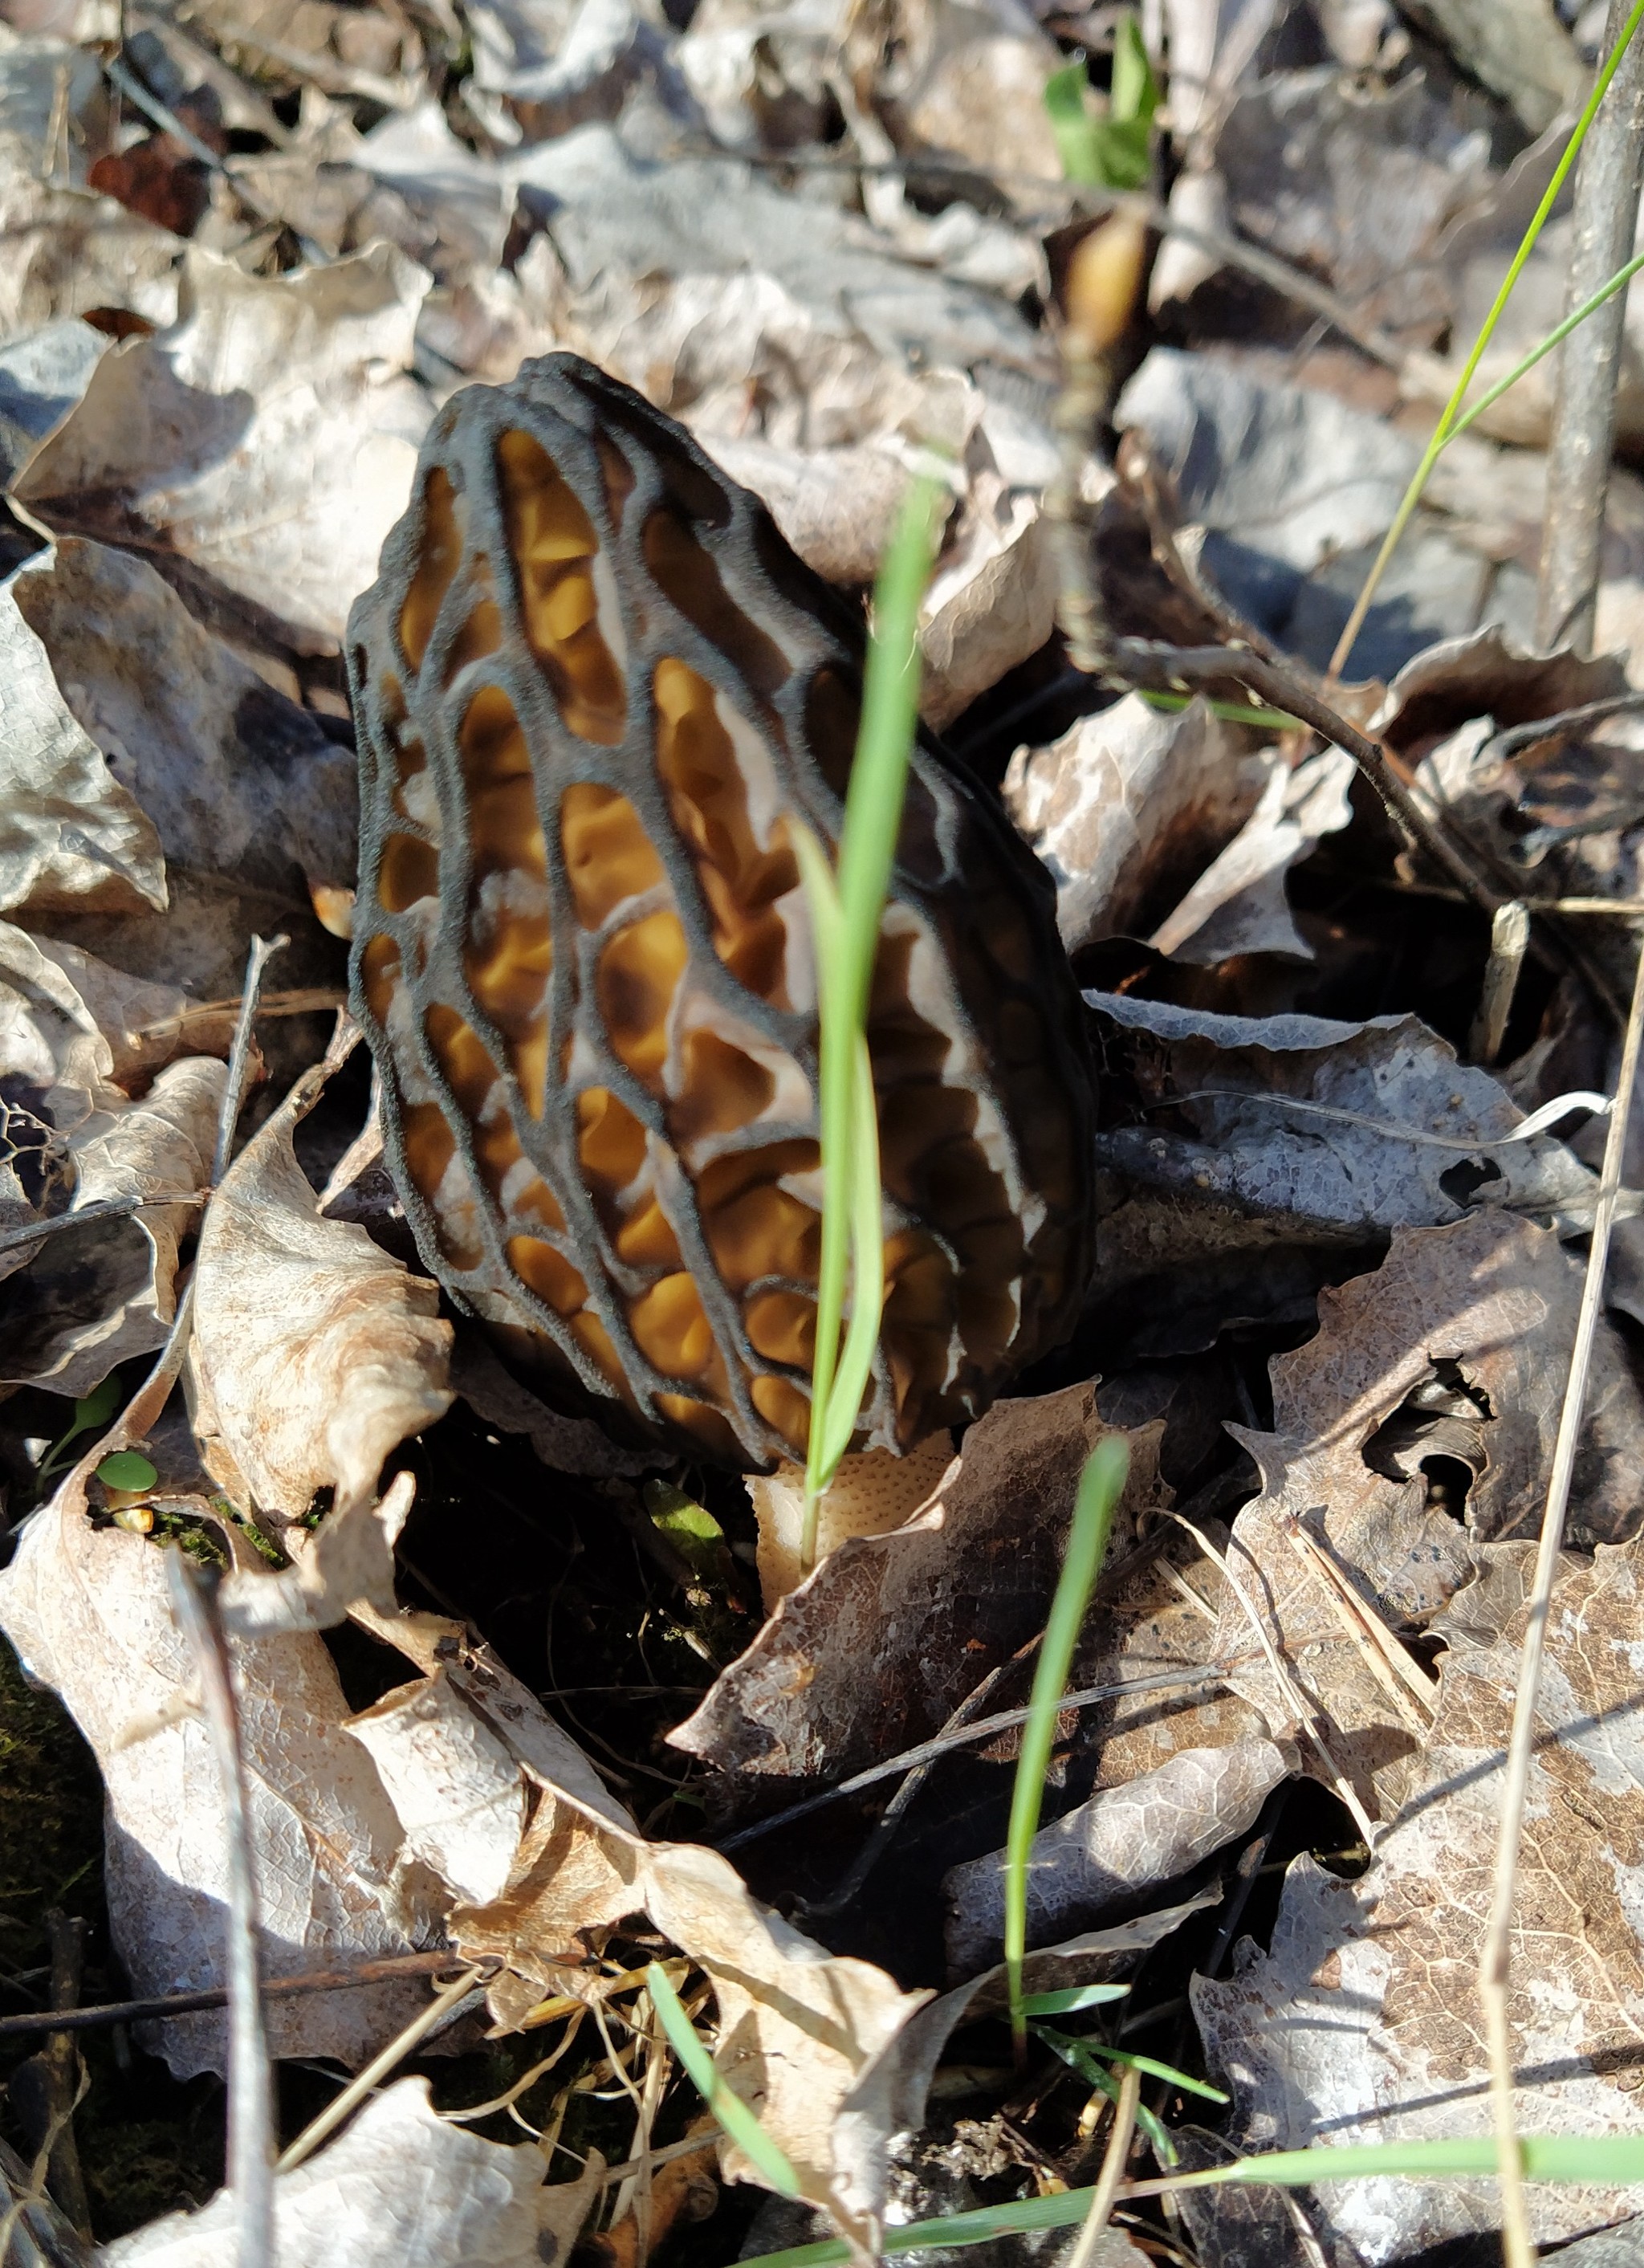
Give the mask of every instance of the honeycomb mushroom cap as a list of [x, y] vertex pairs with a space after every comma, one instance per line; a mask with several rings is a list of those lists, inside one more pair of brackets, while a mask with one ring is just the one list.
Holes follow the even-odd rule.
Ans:
[[[349, 666], [361, 757], [361, 866], [352, 996], [380, 1071], [387, 1156], [427, 1265], [554, 1398], [694, 1455], [755, 1469], [805, 1451], [819, 1237], [815, 981], [809, 921], [785, 822], [795, 814], [836, 848], [857, 729], [863, 644], [860, 625], [788, 548], [759, 501], [725, 478], [679, 426], [579, 357], [557, 354], [451, 400], [424, 445], [412, 502], [349, 621]], [[1091, 1269], [1090, 1099], [1078, 998], [1055, 928], [1051, 884], [992, 798], [927, 736], [916, 746], [868, 1014], [883, 1160], [886, 1300], [880, 1348], [856, 1442], [898, 1450], [982, 1410], [1010, 1377], [1071, 1329]]]

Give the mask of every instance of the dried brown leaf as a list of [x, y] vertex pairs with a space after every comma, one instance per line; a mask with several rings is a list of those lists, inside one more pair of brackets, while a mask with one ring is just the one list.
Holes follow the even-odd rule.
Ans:
[[[161, 1548], [116, 1527], [93, 1528], [66, 1490], [25, 1526], [12, 1565], [0, 1577], [0, 1622], [31, 1673], [56, 1689], [100, 1763], [108, 1805], [107, 1884], [113, 1941], [133, 1992], [141, 1997], [222, 1983], [228, 1842], [219, 1777], [194, 1704], [195, 1661], [172, 1616]], [[396, 1815], [368, 1758], [343, 1729], [348, 1709], [329, 1655], [316, 1635], [237, 1642], [235, 1655], [267, 1973], [279, 1975], [409, 1950], [426, 1922], [427, 1881], [404, 1879]], [[275, 2054], [332, 2056], [357, 2064], [402, 2026], [419, 2000], [417, 1988], [396, 1984], [269, 2001], [266, 2018]], [[210, 2014], [172, 2020], [160, 2029], [161, 2050], [180, 2074], [225, 2067], [225, 2020]], [[209, 1505], [182, 1503], [185, 1515], [212, 1517]]]
[[439, 1319], [437, 1290], [376, 1246], [361, 1227], [324, 1219], [292, 1149], [293, 1129], [318, 1098], [323, 1078], [307, 1074], [237, 1159], [213, 1201], [200, 1237], [189, 1368], [196, 1433], [207, 1467], [243, 1505], [296, 1521], [322, 1488], [335, 1488], [339, 1508], [370, 1498], [385, 1457], [398, 1442], [442, 1415], [453, 1397], [446, 1381], [452, 1327]]
[[[1434, 1742], [1402, 1774], [1397, 1809], [1362, 1879], [1344, 1881], [1305, 1858], [1292, 1867], [1270, 1954], [1247, 1958], [1227, 1983], [1196, 1982], [1192, 1992], [1212, 2062], [1237, 2088], [1236, 2139], [1249, 2147], [1396, 2140], [1487, 2132], [1486, 2055], [1476, 1983], [1482, 1927], [1490, 1905], [1502, 1771], [1526, 1609], [1521, 1606], [1487, 1644], [1466, 1633], [1467, 1593], [1448, 1619]], [[1567, 1570], [1555, 1587], [1515, 1912], [1510, 2010], [1524, 2131], [1587, 2135], [1640, 2132], [1638, 2055], [1644, 2031], [1644, 1958], [1638, 1926], [1644, 1833], [1637, 1684], [1640, 1544], [1635, 1541]], [[1313, 2196], [1325, 2233], [1382, 2262], [1500, 2223], [1493, 2181], [1410, 2181], [1322, 2185]], [[1536, 2241], [1552, 2244], [1638, 2208], [1637, 2192], [1540, 2185], [1529, 2191]]]
[[390, 246], [329, 266], [275, 279], [255, 278], [197, 248], [188, 254], [175, 326], [105, 356], [80, 402], [20, 475], [15, 492], [33, 515], [61, 531], [140, 545], [166, 557], [173, 572], [273, 625], [298, 651], [336, 652], [351, 599], [372, 579], [383, 536], [403, 509], [430, 406], [409, 375], [415, 323], [428, 277]]
[[[889, 1534], [846, 1539], [800, 1588], [787, 1594], [745, 1653], [720, 1675], [702, 1704], [669, 1740], [734, 1778], [833, 1778], [932, 1735], [985, 1675], [1043, 1628], [1080, 1470], [1104, 1432], [1088, 1384], [1038, 1398], [999, 1403], [967, 1432], [958, 1476], [926, 1510]], [[1158, 1426], [1132, 1436], [1132, 1469], [1113, 1548], [1122, 1552], [1142, 1506], [1157, 1498]]]

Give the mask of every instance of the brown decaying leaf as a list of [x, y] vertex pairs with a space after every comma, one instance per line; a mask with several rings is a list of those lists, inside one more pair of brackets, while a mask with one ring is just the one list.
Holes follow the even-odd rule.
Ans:
[[1079, 721], [1057, 742], [1044, 748], [1020, 748], [1004, 783], [1007, 808], [1058, 883], [1058, 924], [1070, 953], [1105, 937], [1151, 932], [1193, 881], [1229, 843], [1258, 806], [1266, 769], [1198, 701], [1178, 715], [1161, 713], [1132, 694], [1112, 708]]
[[62, 1127], [60, 1163], [73, 1189], [67, 1212], [133, 1196], [144, 1201], [144, 1211], [51, 1233], [10, 1280], [4, 1322], [0, 1327], [0, 1375], [9, 1383], [37, 1383], [67, 1396], [86, 1393], [126, 1359], [154, 1351], [163, 1343], [174, 1312], [179, 1240], [194, 1223], [195, 1205], [153, 1204], [155, 1199], [195, 1197], [208, 1178], [226, 1077], [225, 1064], [215, 1057], [188, 1057], [162, 1068], [141, 1100], [134, 1102], [110, 1087], [90, 1111]]
[[[532, 2144], [498, 2145], [443, 2120], [433, 2108], [426, 2079], [402, 2079], [367, 2103], [341, 2135], [301, 2166], [276, 2176], [275, 2204], [277, 2250], [282, 2264], [323, 2260], [336, 2268], [534, 2268], [568, 2257], [599, 2195], [605, 2163], [594, 2151], [575, 2181], [546, 2185], [543, 2154]], [[225, 2191], [195, 2213], [173, 2213], [108, 2246], [99, 2257], [109, 2268], [217, 2268], [234, 2253], [233, 2193]]]
[[[928, 1994], [905, 1992], [873, 1963], [829, 1955], [752, 1897], [726, 1859], [699, 1845], [646, 1843], [538, 1700], [489, 1654], [468, 1645], [458, 1626], [424, 1616], [356, 1613], [358, 1620], [423, 1663], [425, 1681], [389, 1696], [350, 1728], [382, 1759], [414, 1852], [458, 1898], [498, 1881], [522, 1797], [533, 1811], [498, 1895], [484, 1904], [459, 1905], [450, 1926], [460, 1953], [505, 1960], [513, 1973], [492, 1989], [492, 2011], [503, 2023], [518, 2022], [546, 1995], [578, 1990], [576, 1934], [641, 1911], [713, 1980], [719, 2014], [719, 2066], [796, 2166], [807, 2198], [834, 2211], [865, 2243], [874, 2237], [873, 2213], [837, 2197], [834, 2121], [858, 2078]], [[727, 2142], [726, 2169], [740, 2178], [752, 2170]]]
[[[30, 1672], [56, 1690], [100, 1762], [108, 1800], [107, 1883], [113, 1942], [134, 1993], [143, 1996], [222, 1983], [227, 1840], [220, 1786], [205, 1728], [193, 1710], [194, 1660], [172, 1619], [161, 1550], [120, 1528], [92, 1528], [68, 1486], [24, 1528], [12, 1564], [0, 1577], [0, 1622]], [[402, 1870], [396, 1815], [368, 1757], [343, 1731], [348, 1708], [323, 1640], [310, 1634], [238, 1641], [235, 1653], [267, 1973], [285, 1974], [411, 1949], [433, 1914], [431, 1878]], [[266, 2016], [276, 2055], [328, 2055], [357, 2065], [394, 2035], [418, 2004], [417, 1989], [395, 1984], [270, 2001]], [[220, 2014], [174, 2018], [157, 2029], [159, 2049], [180, 2074], [225, 2067], [225, 2032]], [[184, 1499], [185, 1515], [212, 1519], [209, 1505]]]
[[[1388, 2141], [1487, 2131], [1485, 2050], [1476, 1982], [1481, 1931], [1490, 1904], [1501, 1773], [1525, 1616], [1518, 1583], [1496, 1582], [1493, 1594], [1511, 1609], [1493, 1633], [1475, 1626], [1488, 1616], [1464, 1591], [1438, 1627], [1446, 1638], [1432, 1743], [1388, 1782], [1396, 1805], [1366, 1876], [1344, 1881], [1305, 1858], [1292, 1867], [1269, 1955], [1250, 1954], [1224, 1984], [1196, 1979], [1192, 1994], [1212, 2063], [1236, 2088], [1235, 2139], [1251, 2147]], [[1637, 2071], [1644, 2029], [1644, 1955], [1639, 1926], [1644, 1825], [1637, 1687], [1640, 1544], [1635, 1540], [1571, 1566], [1553, 1590], [1537, 1750], [1517, 1892], [1511, 2008], [1523, 2131], [1589, 2135], [1640, 2132]], [[1313, 2191], [1316, 2220], [1372, 2263], [1400, 2257], [1500, 2221], [1493, 2182], [1333, 2183]], [[1639, 2191], [1539, 2185], [1530, 2190], [1535, 2238], [1548, 2245], [1639, 2209]], [[1528, 1545], [1485, 1547], [1493, 1571], [1516, 1572]]]
[[174, 327], [129, 342], [100, 361], [82, 401], [31, 460], [15, 488], [29, 512], [60, 531], [141, 544], [164, 556], [175, 574], [270, 625], [299, 652], [337, 652], [349, 604], [372, 578], [382, 538], [403, 508], [430, 405], [408, 375], [415, 323], [428, 277], [392, 247], [381, 246], [327, 269], [259, 280], [196, 248], [188, 254]]
[[[1235, 1521], [1230, 1563], [1323, 1723], [1330, 1752], [1374, 1809], [1419, 1742], [1407, 1715], [1342, 1631], [1325, 1578], [1294, 1550], [1289, 1528], [1300, 1521], [1395, 1632], [1424, 1631], [1471, 1575], [1481, 1548], [1537, 1525], [1582, 1273], [1549, 1231], [1484, 1214], [1453, 1226], [1397, 1235], [1383, 1267], [1322, 1295], [1318, 1337], [1273, 1363], [1274, 1432], [1232, 1429], [1257, 1460], [1264, 1492]], [[1601, 1322], [1571, 1540], [1588, 1543], [1626, 1535], [1637, 1523], [1644, 1411], [1618, 1336]], [[1465, 1523], [1430, 1504], [1420, 1458], [1436, 1452], [1472, 1466]], [[1254, 1662], [1230, 1680], [1279, 1733], [1294, 1733], [1296, 1708], [1264, 1662]], [[1224, 1590], [1212, 1652], [1220, 1657], [1250, 1646], [1250, 1614]], [[1435, 1387], [1453, 1388], [1449, 1428], [1425, 1442], [1419, 1409]], [[1303, 1749], [1304, 1770], [1320, 1774], [1319, 1758]]]
[[[1089, 1384], [1049, 1395], [999, 1403], [968, 1431], [957, 1477], [925, 1511], [891, 1534], [848, 1539], [781, 1603], [744, 1654], [722, 1673], [692, 1716], [668, 1735], [672, 1744], [711, 1764], [732, 1788], [770, 1778], [832, 1779], [932, 1735], [985, 1675], [1043, 1628], [1080, 1470], [1104, 1432]], [[1160, 1495], [1156, 1469], [1160, 1426], [1131, 1436], [1132, 1470], [1115, 1531], [1116, 1557], [1134, 1536], [1139, 1513]]]
[[0, 588], [0, 902], [9, 910], [126, 912], [166, 907], [165, 863], [157, 830], [68, 708], [41, 642], [18, 610], [14, 578]]
[[291, 1145], [294, 1128], [321, 1093], [321, 1079], [309, 1073], [240, 1155], [217, 1194], [202, 1230], [195, 1278], [196, 1307], [188, 1369], [195, 1429], [207, 1467], [242, 1507], [296, 1521], [322, 1488], [334, 1487], [339, 1510], [370, 1498], [385, 1457], [401, 1440], [441, 1416], [453, 1398], [446, 1380], [452, 1327], [439, 1319], [437, 1290], [374, 1245], [361, 1227], [323, 1219]]
[[[1288, 1743], [1244, 1739], [1217, 1749], [1179, 1749], [1168, 1762], [1120, 1786], [1098, 1793], [1036, 1833], [1028, 1856], [1028, 1942], [1041, 1943], [1077, 1925], [1094, 1925], [1115, 1911], [1142, 1901], [1241, 1836], [1252, 1825], [1271, 1792], [1297, 1770], [1296, 1752]], [[1002, 1850], [951, 1869], [943, 1884], [947, 1904], [946, 1942], [950, 1974], [962, 1978], [1001, 1950], [1004, 1940], [1006, 1855]]]

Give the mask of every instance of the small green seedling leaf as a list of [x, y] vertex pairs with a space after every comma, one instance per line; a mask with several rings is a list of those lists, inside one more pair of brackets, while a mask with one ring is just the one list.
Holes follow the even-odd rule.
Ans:
[[1225, 2092], [1149, 2057], [1095, 2041], [1079, 2038], [1036, 2022], [1029, 2029], [1085, 2079], [1100, 2085], [1104, 2067], [1116, 2064], [1130, 2066], [1195, 2095], [1223, 2104], [1230, 2100]]
[[112, 1373], [74, 1403], [73, 1421], [48, 1453], [38, 1469], [37, 1479], [42, 1481], [65, 1461], [65, 1454], [70, 1445], [83, 1434], [106, 1426], [120, 1403], [121, 1386], [117, 1373]]
[[646, 1970], [647, 1988], [671, 2047], [721, 2127], [739, 2146], [769, 2187], [789, 2198], [800, 2195], [799, 2178], [785, 2153], [765, 2132], [752, 2110], [724, 2082], [662, 1968], [653, 1961]]
[[1127, 1997], [1132, 1988], [1127, 1984], [1094, 1984], [1025, 1995], [1021, 2003], [1024, 2015], [1037, 2016], [1072, 2013]]
[[96, 1468], [96, 1476], [107, 1486], [122, 1492], [134, 1493], [153, 1489], [158, 1480], [157, 1469], [148, 1458], [135, 1451], [114, 1451], [103, 1459]]
[[1159, 100], [1159, 89], [1135, 18], [1124, 16], [1116, 29], [1111, 89], [1104, 114], [1095, 109], [1082, 56], [1051, 75], [1042, 95], [1065, 177], [1070, 180], [1119, 191], [1144, 188], [1151, 179], [1151, 128]]

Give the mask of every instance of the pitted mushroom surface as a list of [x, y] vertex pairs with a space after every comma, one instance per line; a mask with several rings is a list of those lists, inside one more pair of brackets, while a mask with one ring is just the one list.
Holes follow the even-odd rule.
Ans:
[[[409, 505], [349, 625], [349, 664], [362, 762], [362, 857], [353, 995], [381, 1073], [387, 1155], [426, 1263], [554, 1397], [695, 1454], [750, 1469], [805, 1453], [819, 1236], [815, 980], [809, 921], [785, 822], [797, 814], [834, 850], [857, 728], [863, 637], [851, 612], [794, 556], [758, 501], [724, 477], [677, 424], [575, 356], [529, 363], [508, 387], [466, 388], [434, 422]], [[1077, 994], [1056, 933], [1051, 883], [991, 797], [927, 736], [917, 745], [868, 1014], [883, 1160], [886, 1300], [880, 1350], [857, 1443], [900, 1450], [984, 1409], [1005, 1382], [1071, 1328], [1090, 1271], [1090, 1099]]]

